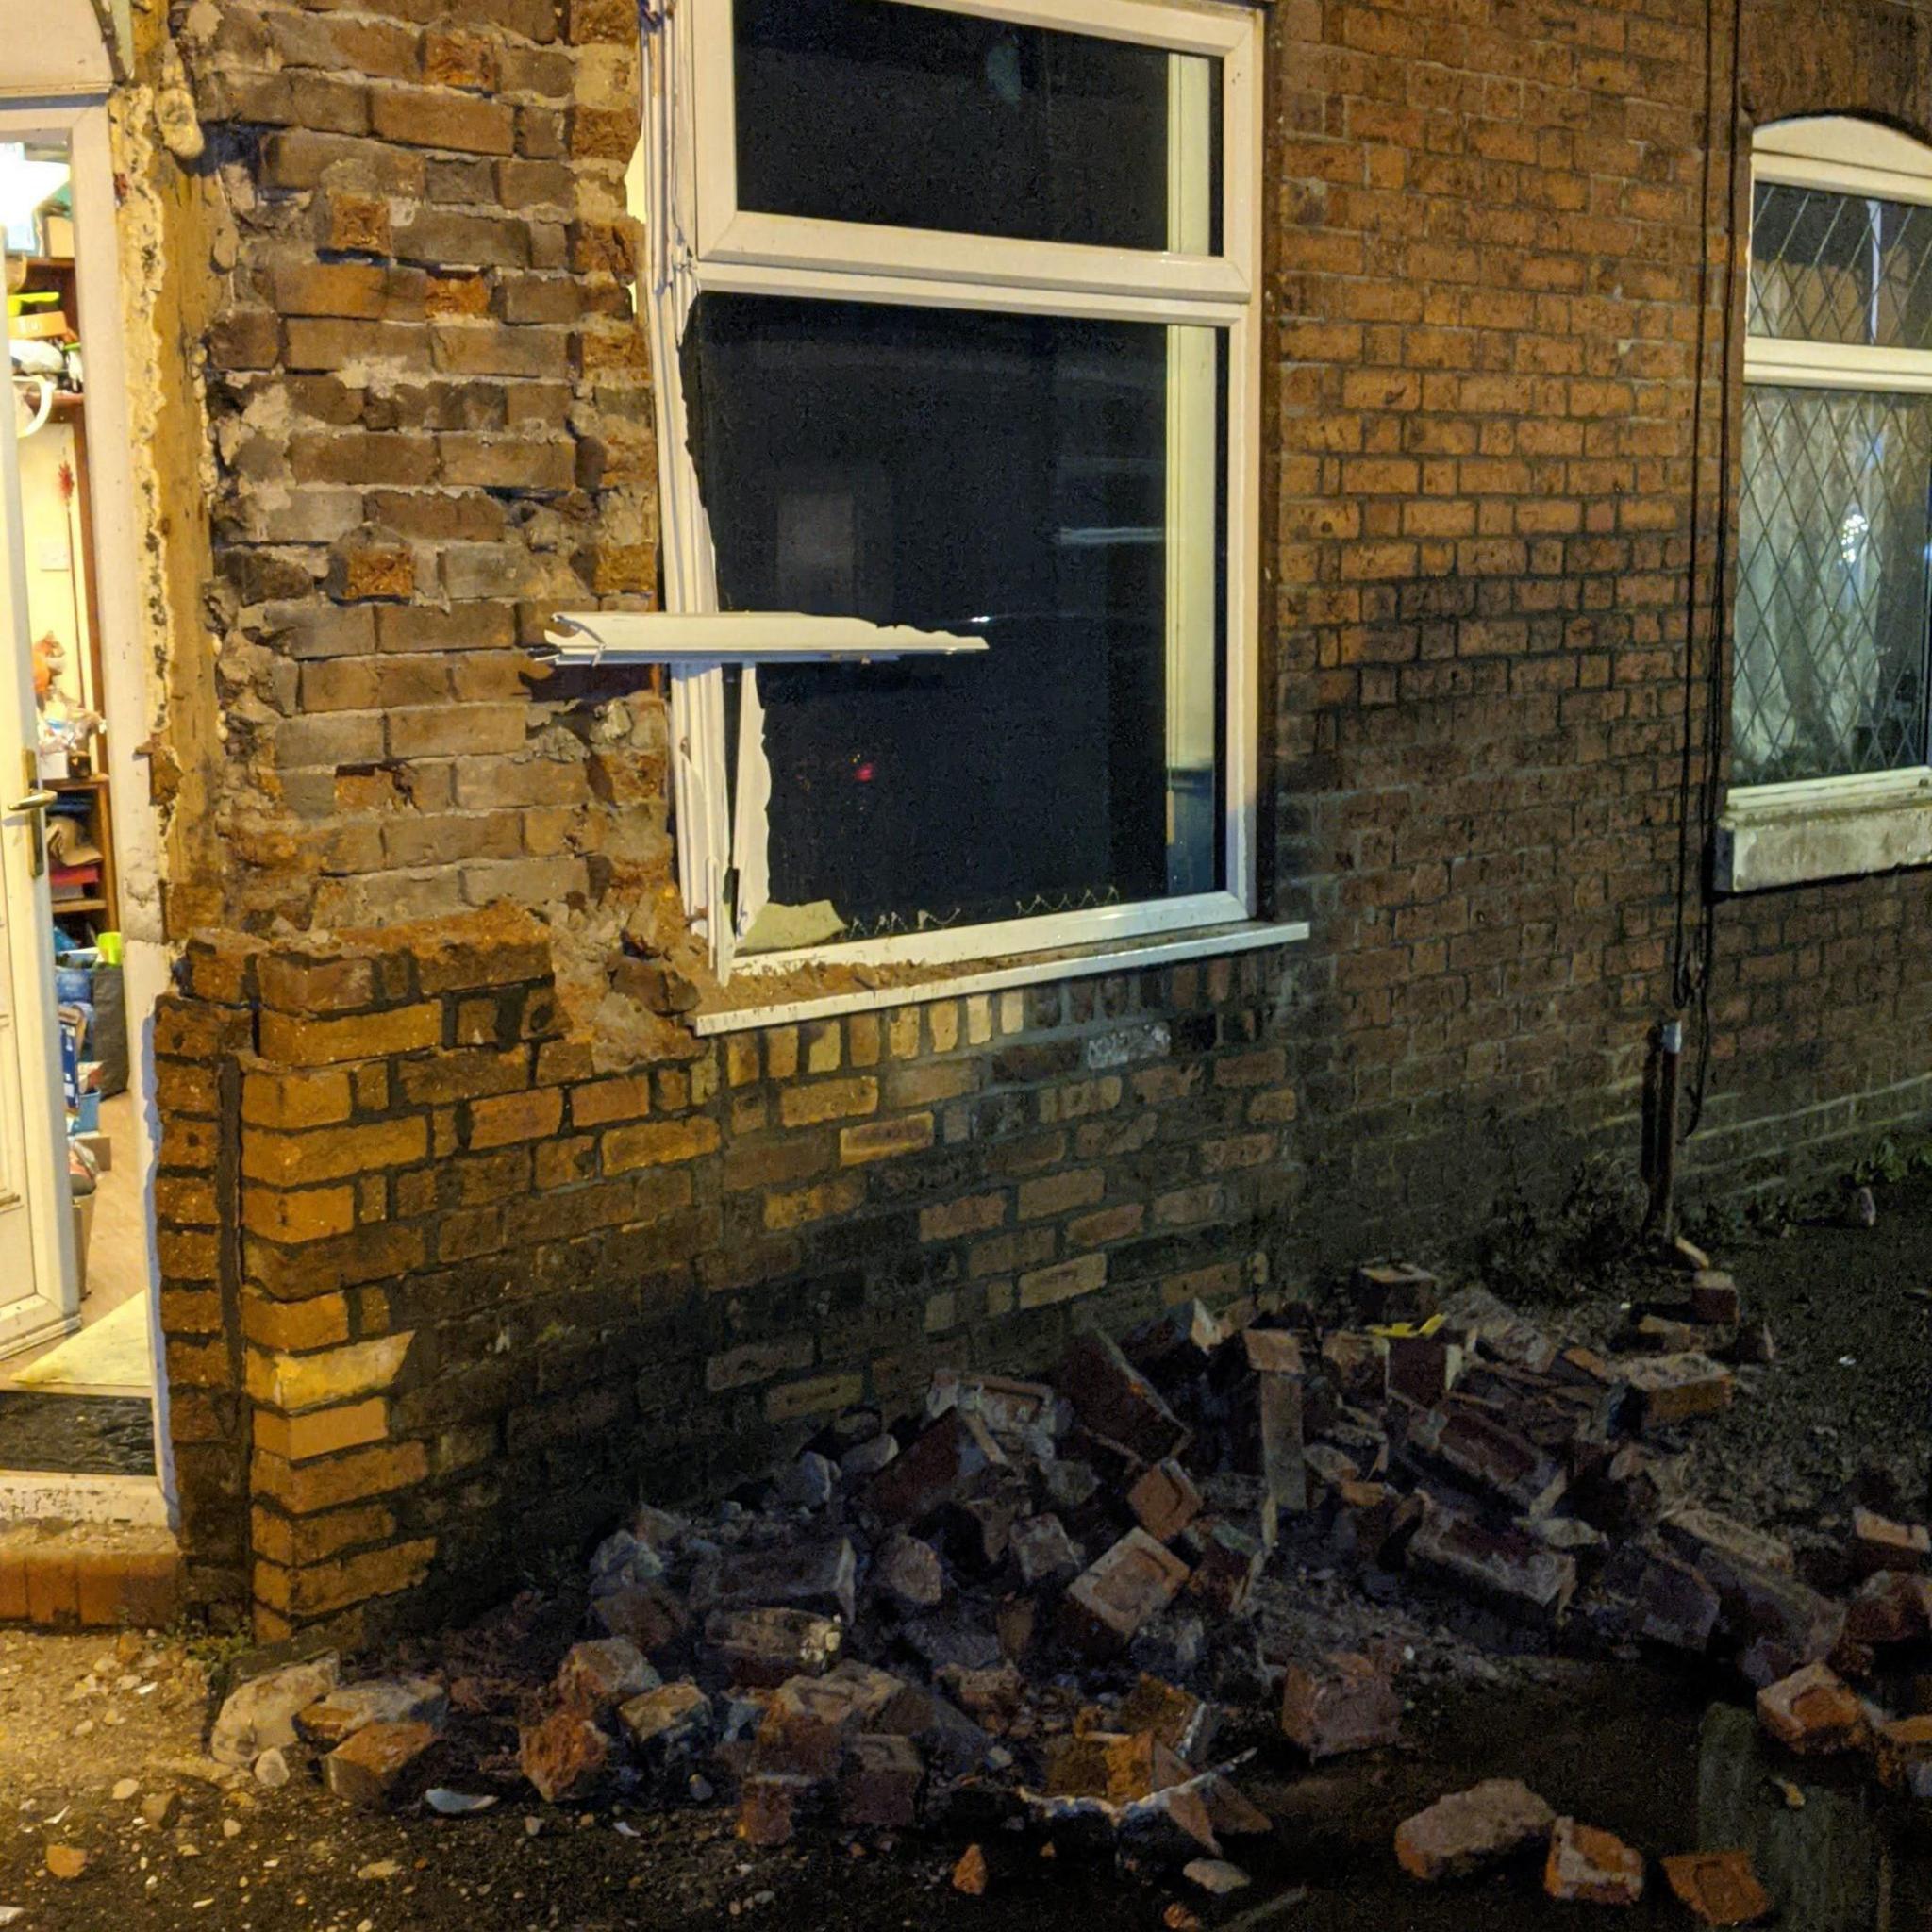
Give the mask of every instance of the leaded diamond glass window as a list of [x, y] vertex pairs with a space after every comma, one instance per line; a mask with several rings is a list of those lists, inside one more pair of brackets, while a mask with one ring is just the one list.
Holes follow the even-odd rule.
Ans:
[[1732, 782], [1745, 787], [1907, 771], [1928, 764], [1928, 637], [1932, 637], [1932, 206], [1760, 180], [1754, 189], [1735, 632]]
[[1925, 764], [1928, 485], [1932, 473], [1932, 397], [1754, 385], [1746, 390], [1737, 605], [1738, 653], [1734, 694], [1734, 780], [1750, 785], [1880, 772]]

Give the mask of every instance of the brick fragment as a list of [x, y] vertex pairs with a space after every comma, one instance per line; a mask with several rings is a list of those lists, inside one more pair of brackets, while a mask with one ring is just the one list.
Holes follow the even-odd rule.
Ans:
[[1862, 1507], [1853, 1509], [1851, 1557], [1859, 1574], [1867, 1575], [1886, 1571], [1915, 1572], [1924, 1568], [1928, 1555], [1932, 1555], [1932, 1535], [1924, 1524], [1896, 1523]]
[[1389, 1672], [1359, 1653], [1336, 1653], [1312, 1665], [1291, 1664], [1285, 1674], [1280, 1722], [1282, 1732], [1315, 1762], [1344, 1754], [1393, 1744], [1399, 1740], [1402, 1722], [1401, 1703]]
[[852, 1737], [837, 1790], [839, 1816], [845, 1826], [899, 1830], [915, 1824], [925, 1771], [923, 1756], [908, 1738], [890, 1734], [861, 1733]]
[[1866, 1736], [1866, 1721], [1860, 1700], [1827, 1665], [1814, 1662], [1757, 1692], [1757, 1710], [1760, 1725], [1788, 1749], [1804, 1756], [1832, 1755], [1859, 1747]]
[[602, 1782], [609, 1759], [609, 1742], [605, 1733], [578, 1711], [559, 1710], [520, 1732], [519, 1763], [525, 1776], [546, 1803], [569, 1802], [586, 1797]]
[[915, 1526], [945, 1505], [962, 1500], [992, 1472], [1007, 1465], [1006, 1456], [978, 1416], [955, 1407], [940, 1417], [865, 1487], [865, 1506], [884, 1523]]
[[1376, 1325], [1423, 1323], [1437, 1312], [1439, 1284], [1433, 1273], [1411, 1262], [1375, 1262], [1357, 1269], [1352, 1290], [1357, 1317], [1366, 1324]]
[[375, 1807], [386, 1804], [408, 1771], [436, 1741], [436, 1731], [427, 1723], [405, 1722], [375, 1722], [362, 1726], [323, 1759], [324, 1783], [332, 1794], [359, 1807]]
[[774, 1686], [797, 1674], [822, 1673], [829, 1669], [842, 1645], [843, 1632], [838, 1621], [802, 1610], [784, 1608], [763, 1608], [748, 1610], [713, 1612], [705, 1623], [705, 1641], [736, 1683]]
[[1085, 1648], [1102, 1653], [1125, 1645], [1146, 1622], [1162, 1610], [1189, 1579], [1189, 1566], [1138, 1527], [1119, 1540], [1070, 1586], [1063, 1603], [1063, 1614], [1071, 1636]]
[[1184, 1779], [1187, 1773], [1174, 1754], [1149, 1733], [1091, 1729], [1055, 1739], [1046, 1748], [1045, 1790], [1052, 1797], [1091, 1797], [1121, 1806]]
[[1553, 1826], [1543, 1874], [1544, 1890], [1557, 1901], [1620, 1906], [1636, 1905], [1642, 1895], [1644, 1881], [1643, 1855], [1610, 1833], [1566, 1817], [1557, 1819]]
[[1065, 1351], [1052, 1376], [1053, 1383], [1068, 1399], [1082, 1425], [1148, 1463], [1158, 1463], [1186, 1446], [1190, 1434], [1145, 1375], [1134, 1368], [1116, 1343], [1097, 1330], [1088, 1329], [1079, 1334]]
[[1407, 1547], [1407, 1563], [1421, 1574], [1436, 1576], [1481, 1596], [1507, 1613], [1541, 1624], [1559, 1623], [1577, 1586], [1577, 1567], [1574, 1557], [1553, 1551], [1519, 1530], [1493, 1528], [1451, 1509], [1438, 1507], [1430, 1511]]
[[1731, 1372], [1702, 1354], [1668, 1354], [1645, 1359], [1630, 1360], [1621, 1367], [1639, 1404], [1643, 1427], [1654, 1428], [1721, 1412], [1730, 1406], [1735, 1390]]
[[1444, 1798], [1401, 1824], [1395, 1834], [1395, 1854], [1405, 1873], [1427, 1883], [1466, 1875], [1505, 1860], [1547, 1838], [1557, 1820], [1551, 1807], [1518, 1780], [1492, 1779]]
[[1770, 1914], [1773, 1902], [1757, 1875], [1750, 1853], [1741, 1849], [1672, 1855], [1661, 1859], [1662, 1870], [1672, 1891], [1700, 1924], [1719, 1928], [1756, 1924]]
[[1128, 1507], [1142, 1528], [1158, 1541], [1167, 1542], [1179, 1534], [1202, 1510], [1200, 1491], [1178, 1461], [1170, 1457], [1143, 1471], [1128, 1490]]

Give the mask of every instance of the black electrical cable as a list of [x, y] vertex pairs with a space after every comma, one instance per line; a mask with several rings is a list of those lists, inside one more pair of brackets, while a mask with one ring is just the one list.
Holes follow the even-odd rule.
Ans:
[[[1743, 0], [1732, 0], [1720, 340], [1718, 470], [1707, 649], [1701, 677], [1696, 650], [1704, 548], [1704, 419], [1710, 340], [1711, 256], [1714, 234], [1711, 200], [1719, 111], [1719, 0], [1707, 0], [1706, 125], [1701, 174], [1700, 250], [1692, 422], [1691, 521], [1688, 567], [1682, 734], [1678, 785], [1678, 840], [1674, 916], [1671, 1001], [1674, 1012], [1695, 1008], [1696, 1058], [1683, 1139], [1695, 1132], [1703, 1114], [1711, 1060], [1710, 991], [1715, 958], [1715, 903], [1711, 867], [1719, 812], [1724, 734], [1723, 673], [1729, 588], [1734, 407], [1730, 391], [1739, 265], [1736, 223], [1740, 182]], [[1700, 746], [1696, 706], [1700, 685], [1706, 696]]]

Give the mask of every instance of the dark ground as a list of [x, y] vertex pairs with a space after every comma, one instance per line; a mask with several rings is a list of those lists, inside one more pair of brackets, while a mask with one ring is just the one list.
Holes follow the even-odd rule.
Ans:
[[[1805, 1766], [1763, 1747], [1735, 1686], [1646, 1664], [1481, 1658], [1461, 1634], [1438, 1645], [1404, 1686], [1414, 1707], [1407, 1747], [1309, 1771], [1285, 1743], [1269, 1742], [1241, 1781], [1276, 1822], [1274, 1841], [1229, 1844], [1255, 1885], [1218, 1906], [1171, 1874], [1120, 1872], [1024, 1834], [950, 1818], [941, 1832], [889, 1841], [832, 1833], [779, 1854], [746, 1852], [723, 1812], [556, 1811], [510, 1792], [493, 1811], [467, 1819], [351, 1813], [299, 1774], [281, 1791], [222, 1785], [199, 1752], [200, 1672], [175, 1649], [114, 1657], [99, 1639], [0, 1637], [0, 1906], [23, 1907], [22, 1932], [218, 1927], [226, 1932], [608, 1932], [769, 1924], [791, 1932], [1009, 1927], [1151, 1932], [1178, 1900], [1209, 1926], [1271, 1932], [1523, 1932], [1591, 1920], [1592, 1908], [1547, 1902], [1532, 1872], [1508, 1873], [1472, 1887], [1421, 1888], [1399, 1874], [1390, 1847], [1395, 1823], [1443, 1792], [1491, 1775], [1521, 1775], [1559, 1809], [1616, 1831], [1653, 1857], [1695, 1846], [1752, 1845], [1791, 1932], [1932, 1932], [1932, 1821], [1876, 1799], [1859, 1767]], [[1879, 1188], [1876, 1226], [1806, 1225], [1724, 1243], [1752, 1314], [1770, 1321], [1780, 1349], [1774, 1365], [1742, 1372], [1738, 1406], [1694, 1436], [1694, 1488], [1706, 1501], [1824, 1547], [1856, 1492], [1924, 1515], [1932, 1381], [1932, 1178]], [[983, 1899], [958, 1896], [947, 1882], [958, 1851], [975, 1834], [987, 1846], [993, 1880]], [[1654, 1871], [1645, 1903], [1612, 1917], [1632, 1930], [1690, 1924]], [[111, 1797], [120, 1779], [177, 1793], [174, 1814], [159, 1829], [138, 1823], [139, 1797]], [[63, 1885], [43, 1870], [48, 1843], [77, 1844], [92, 1855], [87, 1875]], [[1576, 1326], [1606, 1325], [1609, 1311], [1575, 1309]], [[1775, 1779], [1791, 1780], [1805, 1800], [1794, 1807]]]
[[154, 1472], [153, 1408], [148, 1397], [85, 1396], [18, 1390], [0, 1391], [0, 1469], [71, 1474], [148, 1475]]

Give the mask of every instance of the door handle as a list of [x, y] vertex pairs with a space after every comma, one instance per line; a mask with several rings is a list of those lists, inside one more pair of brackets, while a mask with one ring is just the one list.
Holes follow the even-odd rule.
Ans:
[[37, 879], [46, 871], [46, 844], [43, 814], [48, 808], [58, 802], [58, 793], [39, 787], [36, 760], [32, 751], [23, 756], [23, 779], [27, 789], [25, 796], [8, 807], [7, 810], [26, 814], [30, 851], [30, 875]]

